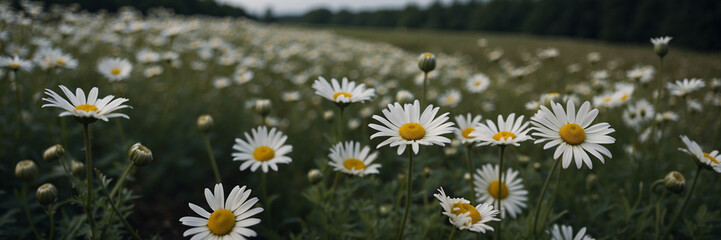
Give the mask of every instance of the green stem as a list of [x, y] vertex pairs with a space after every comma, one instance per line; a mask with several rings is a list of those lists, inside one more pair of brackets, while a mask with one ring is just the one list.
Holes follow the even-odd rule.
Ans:
[[334, 193], [334, 189], [335, 189], [337, 185], [340, 180], [341, 173], [338, 170], [335, 175], [333, 183], [330, 189], [328, 194], [330, 194], [330, 198], [329, 198], [328, 202], [331, 202], [332, 201], [335, 194]]
[[[655, 217], [656, 217], [655, 221], [655, 225], [654, 227], [655, 231], [656, 239], [661, 239], [660, 230], [660, 225], [663, 221], [663, 215], [661, 209], [661, 204], [662, 200], [666, 197], [667, 191], [663, 191], [660, 198], [657, 199], [655, 206]], [[652, 186], [651, 190], [652, 192], [654, 188]]]
[[[133, 229], [124, 217], [120, 214], [111, 198], [108, 193], [106, 187], [102, 184], [101, 183], [101, 188], [104, 195], [106, 197], [109, 204], [113, 211], [114, 214], [118, 216], [123, 224], [136, 240], [141, 240], [137, 232], [133, 230]], [[100, 171], [96, 169], [96, 174], [100, 175]]]
[[39, 233], [36, 228], [30, 212], [27, 200], [27, 183], [23, 183], [22, 187], [21, 198], [26, 216], [32, 230], [37, 239], [42, 240], [42, 239]]
[[456, 227], [453, 227], [453, 228], [450, 234], [449, 239], [449, 240], [453, 240], [454, 238], [454, 236], [456, 232]]
[[211, 164], [211, 165], [213, 169], [216, 180], [216, 183], [222, 183], [221, 179], [217, 165], [214, 155], [212, 151], [212, 147], [208, 136], [206, 133], [205, 138], [206, 146]]
[[272, 216], [270, 212], [271, 208], [271, 203], [267, 193], [267, 177], [268, 173], [263, 173], [262, 175], [261, 184], [262, 192], [263, 196], [264, 204], [263, 208], [265, 209], [264, 212], [266, 212], [266, 218], [268, 223], [268, 227], [272, 229], [272, 220], [271, 218]]
[[84, 136], [84, 140], [86, 160], [86, 166], [87, 192], [86, 204], [85, 208], [88, 222], [90, 226], [91, 239], [95, 239], [95, 224], [93, 216], [92, 198], [92, 180], [93, 176], [92, 172], [93, 166], [92, 168], [91, 149], [90, 132], [89, 123], [84, 123], [83, 126]]
[[135, 167], [133, 163], [131, 162], [121, 176], [113, 188], [110, 193], [110, 197], [114, 197], [117, 192], [123, 187], [125, 180], [127, 176], [134, 167]]
[[472, 143], [471, 145], [470, 143], [466, 145], [466, 159], [467, 163], [468, 171], [470, 175], [470, 187], [472, 196], [471, 197], [471, 202], [475, 202], [476, 196], [474, 185], [474, 177], [472, 160], [471, 155]]
[[428, 73], [426, 72], [425, 71], [423, 76], [422, 91], [422, 98], [420, 103], [422, 106], [425, 102], [426, 104], [426, 100], [427, 82], [427, 77]]
[[342, 142], [343, 140], [343, 118], [344, 108], [345, 107], [341, 106], [339, 111], [338, 132], [338, 142]]
[[15, 77], [15, 82], [16, 86], [15, 90], [16, 100], [16, 109], [18, 124], [18, 128], [17, 128], [15, 133], [16, 137], [16, 141], [20, 142], [20, 136], [22, 136], [21, 134], [23, 125], [21, 109], [21, 102], [22, 104], [20, 89], [20, 84], [18, 80], [18, 70], [14, 68], [13, 72]]
[[701, 165], [699, 165], [697, 170], [694, 174], [693, 180], [690, 187], [689, 191], [684, 199], [680, 209], [677, 212], [672, 220], [669, 225], [667, 225], [665, 230], [663, 234], [660, 236], [665, 236], [669, 234], [672, 228], [678, 219], [679, 219], [688, 203], [691, 196], [692, 195], [701, 172], [703, 169]]
[[47, 212], [49, 216], [50, 227], [48, 235], [49, 235], [48, 240], [52, 240], [54, 235], [54, 209], [53, 211], [52, 207], [49, 207]]
[[536, 239], [536, 234], [537, 224], [543, 199], [548, 188], [548, 186], [550, 182], [551, 177], [555, 171], [558, 167], [561, 160], [555, 160], [554, 166], [553, 166], [546, 179], [543, 187], [542, 188], [541, 194], [537, 203], [536, 208], [536, 212], [534, 217], [534, 221], [532, 227], [532, 234]]
[[502, 200], [501, 202], [502, 196], [503, 176], [503, 161], [504, 151], [506, 146], [504, 145], [500, 145], [499, 152], [499, 165], [498, 176], [499, 174], [498, 183], [498, 189], [496, 201], [498, 202], [498, 206], [499, 216], [500, 221], [498, 221], [498, 228], [496, 232], [497, 234], [497, 239], [502, 239], [503, 212], [502, 205]]
[[405, 150], [408, 150], [409, 162], [406, 189], [406, 204], [403, 217], [401, 223], [399, 231], [397, 235], [396, 239], [400, 240], [403, 236], [404, 229], [409, 212], [410, 208], [411, 200], [411, 191], [413, 169], [413, 152], [411, 148]]
[[[559, 185], [561, 176], [562, 175], [562, 171], [559, 171], [556, 175], [556, 179], [554, 185], [554, 189], [559, 189]], [[551, 203], [555, 202], [555, 200], [559, 191], [555, 190], [551, 193]], [[548, 211], [544, 219], [548, 219], [551, 213], [551, 211]]]

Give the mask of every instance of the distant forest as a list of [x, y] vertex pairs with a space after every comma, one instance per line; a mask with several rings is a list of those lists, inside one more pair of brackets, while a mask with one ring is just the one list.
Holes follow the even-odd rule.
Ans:
[[507, 32], [520, 32], [541, 35], [566, 36], [621, 42], [648, 42], [649, 38], [668, 35], [674, 37], [672, 44], [703, 50], [721, 51], [721, 0], [490, 0], [484, 1], [472, 0], [458, 1], [442, 5], [439, 0], [424, 8], [414, 4], [408, 4], [405, 8], [354, 12], [346, 10], [333, 12], [323, 8], [310, 11], [298, 18], [281, 20], [293, 20], [311, 24], [329, 24], [341, 26], [359, 26], [416, 29], [422, 28], [433, 29]]
[[[39, 2], [44, 2], [46, 7], [55, 4], [63, 5], [67, 6], [73, 4], [78, 4], [80, 8], [92, 12], [103, 10], [111, 12], [115, 12], [120, 8], [126, 6], [131, 6], [145, 13], [152, 8], [162, 7], [172, 9], [176, 14], [187, 15], [229, 16], [236, 17], [242, 17], [255, 18], [246, 13], [244, 9], [227, 5], [219, 4], [213, 0], [39, 0]], [[16, 6], [19, 6], [18, 0], [14, 0]]]

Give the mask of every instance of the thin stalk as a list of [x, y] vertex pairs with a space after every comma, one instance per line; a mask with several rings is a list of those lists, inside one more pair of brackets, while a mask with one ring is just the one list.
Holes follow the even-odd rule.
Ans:
[[401, 223], [399, 231], [396, 238], [398, 240], [402, 239], [405, 225], [409, 213], [411, 201], [411, 191], [413, 168], [413, 152], [411, 149], [407, 149], [409, 158], [409, 164], [407, 177], [406, 192], [406, 204], [403, 217]]
[[15, 82], [16, 86], [15, 90], [16, 102], [16, 111], [18, 123], [18, 128], [17, 128], [15, 133], [16, 137], [16, 141], [19, 141], [20, 139], [21, 134], [23, 125], [21, 109], [21, 104], [22, 102], [20, 94], [20, 85], [18, 79], [18, 70], [14, 68], [13, 72], [15, 77]]
[[503, 175], [503, 161], [504, 151], [506, 146], [504, 145], [500, 145], [499, 152], [499, 165], [498, 176], [499, 174], [498, 183], [498, 191], [496, 201], [497, 199], [498, 205], [499, 217], [500, 221], [498, 221], [498, 228], [496, 232], [497, 234], [497, 239], [502, 239], [503, 210], [502, 209], [502, 197]]
[[[562, 171], [559, 171], [556, 175], [556, 179], [554, 185], [554, 189], [559, 189], [559, 185], [561, 176], [562, 175]], [[551, 193], [551, 203], [555, 202], [555, 200], [559, 191], [555, 190]], [[548, 211], [544, 219], [548, 219], [551, 213], [551, 211]]]
[[688, 203], [691, 196], [692, 195], [696, 185], [701, 172], [703, 169], [701, 165], [699, 165], [697, 170], [694, 174], [693, 180], [689, 191], [685, 197], [680, 209], [677, 212], [672, 220], [669, 225], [666, 226], [666, 228], [661, 236], [665, 236], [669, 234], [672, 228], [678, 219], [679, 219]]
[[476, 195], [475, 190], [473, 185], [474, 183], [474, 177], [472, 160], [471, 156], [472, 144], [470, 144], [470, 143], [466, 145], [466, 159], [467, 163], [468, 171], [470, 175], [470, 187], [472, 196], [470, 198], [473, 203], [476, 199]]
[[205, 138], [206, 146], [211, 164], [211, 165], [213, 169], [216, 180], [216, 183], [222, 183], [221, 179], [217, 165], [214, 155], [212, 151], [212, 147], [210, 141], [210, 140], [207, 134], [205, 134]]
[[[663, 221], [663, 218], [664, 214], [662, 214], [661, 208], [661, 204], [662, 200], [666, 197], [667, 191], [663, 191], [660, 198], [657, 199], [655, 206], [655, 215], [656, 217], [654, 225], [654, 232], [656, 236], [656, 239], [661, 239], [660, 230], [660, 226]], [[653, 192], [653, 187], [651, 189]]]
[[95, 239], [95, 224], [93, 216], [92, 198], [92, 180], [93, 176], [92, 172], [93, 166], [92, 168], [91, 149], [90, 132], [89, 123], [83, 123], [84, 141], [86, 157], [86, 166], [87, 192], [86, 204], [85, 208], [88, 222], [90, 226], [91, 239]]
[[[123, 216], [120, 214], [111, 198], [108, 193], [107, 190], [103, 184], [101, 184], [101, 188], [103, 193], [111, 207], [113, 211], [114, 214], [118, 216], [123, 224], [132, 235], [134, 239], [139, 240], [141, 240], [137, 232], [134, 231], [134, 230]], [[95, 170], [98, 175], [100, 174], [99, 170]]]
[[336, 172], [333, 183], [330, 189], [328, 194], [330, 194], [330, 198], [329, 198], [328, 202], [331, 202], [335, 194], [334, 193], [334, 189], [335, 189], [337, 185], [340, 180], [341, 173], [340, 172]]
[[449, 239], [449, 240], [453, 240], [454, 238], [454, 236], [456, 232], [456, 227], [453, 227], [453, 228], [450, 234]]
[[261, 183], [264, 202], [264, 210], [266, 213], [266, 218], [268, 222], [268, 227], [272, 229], [271, 210], [271, 204], [267, 191], [267, 177], [268, 173], [263, 173], [262, 176]]
[[110, 193], [110, 197], [114, 197], [118, 190], [122, 188], [124, 184], [126, 178], [129, 174], [131, 170], [135, 167], [133, 163], [131, 162], [121, 176], [113, 188]]
[[548, 188], [548, 186], [550, 182], [551, 177], [555, 171], [561, 161], [562, 160], [555, 160], [554, 166], [553, 166], [546, 179], [543, 187], [542, 188], [541, 194], [537, 203], [536, 208], [536, 212], [534, 217], [534, 221], [532, 227], [532, 234], [536, 239], [536, 234], [537, 224], [543, 199]]
[[423, 76], [422, 91], [422, 98], [420, 104], [422, 105], [426, 103], [426, 99], [427, 83], [427, 77], [428, 73], [426, 72], [425, 71]]
[[39, 233], [36, 228], [30, 212], [27, 200], [27, 183], [23, 183], [21, 193], [21, 200], [23, 204], [25, 214], [32, 230], [37, 239], [42, 240], [42, 239]]
[[48, 240], [52, 240], [54, 235], [54, 211], [52, 207], [48, 207], [47, 214], [49, 215], [49, 219], [50, 227], [48, 235], [49, 235]]
[[339, 111], [338, 132], [338, 142], [342, 142], [343, 140], [343, 118], [344, 108], [345, 107], [341, 106]]

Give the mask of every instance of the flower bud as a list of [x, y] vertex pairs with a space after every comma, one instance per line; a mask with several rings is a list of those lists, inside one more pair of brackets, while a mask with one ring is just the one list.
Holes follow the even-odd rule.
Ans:
[[206, 114], [200, 116], [197, 121], [197, 125], [201, 132], [207, 133], [212, 129], [214, 125], [214, 121], [212, 117], [210, 115]]
[[65, 152], [65, 151], [62, 145], [58, 144], [55, 145], [50, 147], [45, 150], [43, 154], [43, 159], [47, 162], [51, 162], [57, 160], [63, 156]]
[[665, 37], [651, 38], [651, 42], [654, 46], [654, 51], [657, 55], [658, 56], [662, 58], [667, 54], [669, 50], [669, 46], [668, 45], [672, 37], [666, 36]]
[[22, 181], [27, 182], [28, 182], [36, 178], [39, 172], [37, 166], [34, 161], [30, 160], [22, 160], [16, 164], [15, 172], [15, 176]]
[[589, 191], [590, 190], [594, 188], [598, 180], [598, 176], [596, 174], [592, 173], [588, 175], [587, 176], [585, 181], [586, 187]]
[[423, 177], [427, 178], [430, 177], [432, 171], [431, 170], [429, 167], [424, 167], [423, 171], [422, 175], [423, 173]]
[[464, 176], [464, 180], [467, 181], [471, 181], [471, 174], [467, 173], [465, 173]]
[[45, 183], [38, 188], [36, 194], [36, 198], [39, 204], [42, 205], [47, 205], [53, 203], [57, 199], [58, 191], [56, 187], [53, 184], [49, 183]]
[[80, 162], [76, 160], [72, 160], [70, 164], [71, 166], [71, 171], [73, 175], [81, 175], [85, 170], [85, 168], [84, 163]]
[[432, 54], [427, 52], [422, 54], [421, 54], [418, 59], [418, 66], [425, 74], [434, 70], [436, 66], [436, 57]]
[[271, 101], [268, 99], [260, 99], [255, 102], [255, 111], [263, 117], [267, 116], [270, 112], [272, 105], [271, 106]]
[[318, 183], [322, 180], [323, 176], [323, 175], [320, 170], [316, 169], [312, 169], [307, 173], [308, 181], [313, 185], [314, 185]]
[[333, 120], [334, 116], [334, 112], [330, 110], [323, 112], [323, 119], [327, 122], [331, 122]]
[[135, 143], [129, 150], [129, 158], [132, 163], [136, 166], [144, 166], [148, 164], [153, 161], [152, 151], [139, 143]]
[[391, 211], [392, 205], [388, 204], [384, 204], [380, 206], [379, 211], [381, 216], [387, 216]]
[[675, 193], [682, 193], [685, 187], [685, 179], [683, 175], [679, 172], [677, 171], [670, 171], [664, 178], [664, 184], [668, 191]]

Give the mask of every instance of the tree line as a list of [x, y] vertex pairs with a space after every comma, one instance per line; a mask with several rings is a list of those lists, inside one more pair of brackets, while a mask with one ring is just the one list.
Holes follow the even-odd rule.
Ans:
[[701, 50], [721, 50], [721, 1], [717, 0], [526, 0], [470, 0], [464, 1], [456, 0], [449, 4], [443, 4], [437, 0], [425, 8], [411, 3], [400, 9], [386, 9], [354, 12], [347, 10], [341, 10], [334, 12], [324, 8], [314, 9], [297, 18], [285, 18], [310, 24], [329, 24], [343, 26], [360, 26], [392, 28], [461, 30], [507, 32], [520, 32], [541, 35], [565, 36], [596, 39], [618, 42], [648, 42], [649, 38], [668, 35], [674, 37], [673, 44]]
[[[213, 0], [122, 0], [41, 0], [38, 2], [43, 2], [46, 7], [55, 4], [66, 6], [73, 4], [77, 4], [82, 9], [92, 12], [96, 12], [101, 10], [111, 12], [115, 12], [122, 7], [126, 6], [130, 6], [145, 13], [150, 9], [161, 7], [173, 10], [175, 14], [188, 15], [195, 15], [222, 16], [254, 18], [241, 8], [220, 4]], [[15, 8], [19, 8], [19, 0], [13, 0]]]

